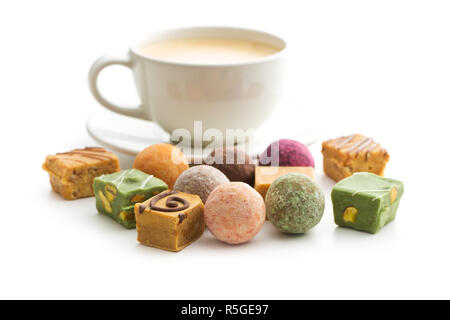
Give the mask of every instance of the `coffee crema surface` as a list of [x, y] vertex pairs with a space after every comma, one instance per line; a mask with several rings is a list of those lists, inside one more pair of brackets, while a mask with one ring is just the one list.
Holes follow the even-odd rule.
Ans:
[[188, 38], [164, 40], [155, 42], [142, 47], [139, 51], [145, 55], [153, 58], [175, 62], [205, 64], [221, 64], [241, 62], [245, 62], [272, 55], [280, 51], [280, 49], [263, 42], [234, 38], [204, 37], [197, 37], [195, 38]]

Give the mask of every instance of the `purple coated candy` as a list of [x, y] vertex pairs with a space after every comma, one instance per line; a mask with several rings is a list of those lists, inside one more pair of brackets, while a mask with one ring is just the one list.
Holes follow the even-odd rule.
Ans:
[[314, 160], [310, 152], [307, 147], [303, 144], [297, 141], [288, 139], [282, 139], [272, 143], [266, 149], [259, 157], [259, 164], [262, 166], [302, 166], [315, 167]]

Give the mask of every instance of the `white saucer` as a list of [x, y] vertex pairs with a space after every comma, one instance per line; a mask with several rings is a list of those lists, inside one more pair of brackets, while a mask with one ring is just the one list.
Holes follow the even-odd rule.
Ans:
[[105, 110], [100, 110], [90, 116], [86, 124], [87, 131], [92, 138], [102, 145], [114, 151], [134, 156], [146, 147], [152, 144], [161, 143], [170, 143], [170, 135], [154, 122], [124, 116]]
[[[86, 127], [87, 131], [92, 138], [100, 144], [110, 150], [133, 156], [137, 155], [140, 151], [150, 145], [158, 143], [170, 143], [170, 135], [154, 122], [124, 116], [105, 110], [99, 110], [90, 116], [87, 122]], [[250, 156], [254, 159], [272, 142], [278, 139], [285, 138], [290, 138], [301, 142], [308, 146], [319, 140], [322, 130], [309, 128], [309, 129], [302, 128], [303, 132], [298, 132], [298, 126], [285, 124], [279, 126], [280, 122], [274, 118], [257, 131], [255, 139], [251, 139], [251, 145], [240, 146], [249, 152]], [[191, 158], [196, 159], [202, 154], [201, 150], [181, 150], [195, 156]]]

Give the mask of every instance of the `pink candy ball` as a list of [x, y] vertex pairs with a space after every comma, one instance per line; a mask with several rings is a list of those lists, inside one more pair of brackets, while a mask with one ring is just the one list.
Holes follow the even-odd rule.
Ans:
[[204, 211], [205, 221], [209, 231], [218, 239], [229, 244], [237, 244], [246, 242], [253, 238], [261, 229], [265, 221], [265, 207], [264, 200], [258, 192], [247, 184], [242, 182], [229, 182], [218, 186], [211, 192], [205, 205]]
[[[259, 164], [262, 166], [303, 166], [314, 167], [315, 165], [314, 160], [312, 155], [308, 149], [305, 145], [297, 141], [288, 139], [282, 139], [272, 143], [266, 149], [259, 157]], [[277, 162], [279, 163], [272, 163]]]

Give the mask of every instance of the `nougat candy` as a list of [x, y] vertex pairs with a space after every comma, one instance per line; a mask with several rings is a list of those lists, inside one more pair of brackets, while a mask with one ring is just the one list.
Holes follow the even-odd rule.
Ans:
[[129, 169], [112, 174], [100, 176], [94, 179], [94, 191], [96, 198], [96, 206], [98, 211], [110, 217], [120, 224], [127, 228], [135, 228], [136, 225], [134, 211], [134, 205], [144, 201], [161, 192], [168, 189], [167, 184], [161, 180], [136, 169]]
[[394, 220], [402, 196], [404, 192], [404, 186], [402, 182], [397, 180], [386, 178], [370, 173], [355, 173], [355, 174], [338, 182], [333, 189], [331, 193], [335, 223], [340, 226], [347, 227], [375, 234], [384, 226]]

